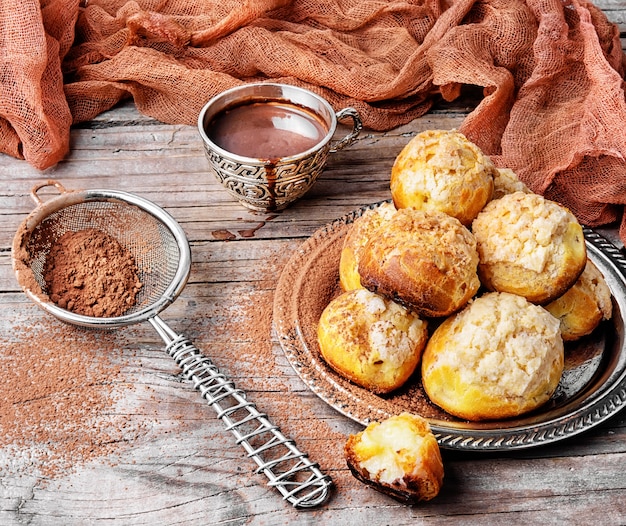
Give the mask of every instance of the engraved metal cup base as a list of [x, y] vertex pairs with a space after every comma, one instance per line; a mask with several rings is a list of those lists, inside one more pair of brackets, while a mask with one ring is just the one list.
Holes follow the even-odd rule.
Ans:
[[[300, 198], [312, 187], [324, 169], [329, 155], [350, 145], [356, 140], [362, 128], [361, 119], [354, 108], [346, 108], [336, 113], [325, 99], [307, 90], [293, 86], [269, 83], [243, 85], [226, 91], [211, 99], [200, 112], [198, 126], [211, 171], [232, 197], [245, 207], [254, 211], [265, 212], [283, 210]], [[268, 100], [281, 100], [305, 107], [316, 113], [325, 123], [328, 131], [324, 138], [314, 147], [297, 155], [271, 160], [257, 159], [241, 156], [224, 150], [211, 141], [207, 133], [207, 126], [219, 112], [239, 104]], [[339, 120], [350, 117], [354, 124], [350, 133], [336, 143], [332, 141]]]
[[272, 164], [258, 163], [254, 164], [250, 163], [242, 164], [220, 155], [205, 145], [205, 152], [211, 169], [216, 177], [232, 197], [251, 210], [265, 212], [283, 210], [306, 193], [313, 185], [323, 170], [328, 154], [329, 149], [328, 145], [306, 158]]

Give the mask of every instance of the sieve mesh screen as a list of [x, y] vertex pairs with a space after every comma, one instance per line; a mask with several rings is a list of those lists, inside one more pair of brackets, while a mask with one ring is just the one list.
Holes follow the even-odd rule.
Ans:
[[46, 291], [46, 283], [43, 276], [47, 258], [51, 249], [59, 238], [67, 232], [76, 232], [92, 228], [102, 231], [116, 239], [134, 258], [142, 285], [136, 302], [126, 314], [131, 314], [154, 303], [160, 299], [175, 278], [180, 258], [180, 251], [176, 238], [165, 224], [153, 215], [133, 204], [117, 201], [88, 200], [70, 205], [50, 213], [35, 227], [24, 242], [26, 258], [24, 262], [32, 272], [32, 276], [45, 295]]

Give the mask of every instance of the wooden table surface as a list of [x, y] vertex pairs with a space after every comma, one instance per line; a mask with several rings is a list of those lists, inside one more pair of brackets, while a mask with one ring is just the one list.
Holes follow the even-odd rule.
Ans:
[[[428, 503], [408, 507], [363, 485], [350, 475], [341, 452], [347, 436], [362, 429], [314, 395], [291, 368], [272, 329], [273, 295], [282, 267], [303, 242], [321, 226], [361, 206], [389, 198], [389, 172], [395, 156], [414, 134], [424, 129], [458, 127], [470, 107], [459, 105], [437, 108], [408, 125], [384, 134], [364, 131], [354, 145], [330, 157], [328, 167], [311, 191], [291, 208], [275, 214], [254, 214], [232, 200], [209, 172], [199, 136], [195, 127], [166, 125], [139, 114], [129, 102], [72, 131], [71, 153], [63, 162], [42, 173], [22, 161], [3, 156], [0, 168], [0, 349], [2, 381], [14, 391], [24, 390], [22, 404], [33, 403], [46, 380], [45, 366], [37, 356], [64, 361], [68, 384], [54, 395], [80, 404], [60, 414], [43, 430], [21, 413], [18, 427], [12, 428], [3, 409], [0, 427], [0, 523], [49, 525], [122, 524], [250, 524], [259, 525], [296, 524], [626, 524], [626, 415], [624, 411], [579, 436], [545, 446], [525, 450], [481, 454], [444, 450], [445, 480], [440, 496]], [[165, 353], [162, 340], [148, 323], [103, 333], [69, 327], [45, 314], [21, 292], [12, 272], [10, 248], [15, 231], [34, 205], [29, 194], [34, 183], [55, 179], [69, 189], [104, 188], [131, 191], [164, 207], [181, 225], [190, 240], [193, 261], [190, 279], [178, 300], [161, 315], [175, 330], [185, 333], [226, 374], [333, 479], [334, 489], [328, 502], [312, 511], [299, 511], [282, 501], [227, 431]], [[624, 30], [623, 2], [607, 2], [607, 9]], [[56, 193], [48, 188], [43, 195], [45, 200]]]

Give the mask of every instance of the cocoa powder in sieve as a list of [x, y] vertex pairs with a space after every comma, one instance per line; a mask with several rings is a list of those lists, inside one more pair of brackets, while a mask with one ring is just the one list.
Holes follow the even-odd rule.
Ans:
[[60, 307], [82, 315], [100, 317], [111, 317], [120, 316], [135, 304], [136, 296], [142, 285], [138, 276], [138, 272], [133, 255], [114, 238], [102, 230], [90, 228], [74, 232], [70, 230], [64, 234], [53, 244], [44, 266], [44, 278], [50, 299]]

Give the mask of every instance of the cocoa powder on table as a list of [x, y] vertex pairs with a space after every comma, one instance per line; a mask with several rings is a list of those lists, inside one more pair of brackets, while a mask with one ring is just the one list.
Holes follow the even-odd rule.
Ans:
[[138, 275], [138, 271], [132, 254], [113, 237], [99, 229], [90, 228], [78, 231], [69, 231], [64, 234], [53, 244], [44, 266], [44, 277], [49, 298], [60, 307], [82, 315], [100, 317], [113, 317], [120, 316], [135, 304], [137, 295], [142, 285]]
[[144, 423], [115, 409], [119, 399], [128, 397], [128, 389], [134, 389], [122, 375], [121, 346], [128, 345], [122, 335], [112, 336], [107, 340], [106, 349], [102, 348], [102, 332], [81, 330], [36, 313], [28, 314], [30, 308], [20, 308], [20, 315], [8, 320], [11, 329], [0, 337], [0, 375], [3, 379], [3, 387], [0, 391], [0, 476], [7, 472], [13, 475], [29, 474], [49, 479], [65, 474], [89, 462], [109, 455], [132, 444], [135, 439], [144, 432]]

